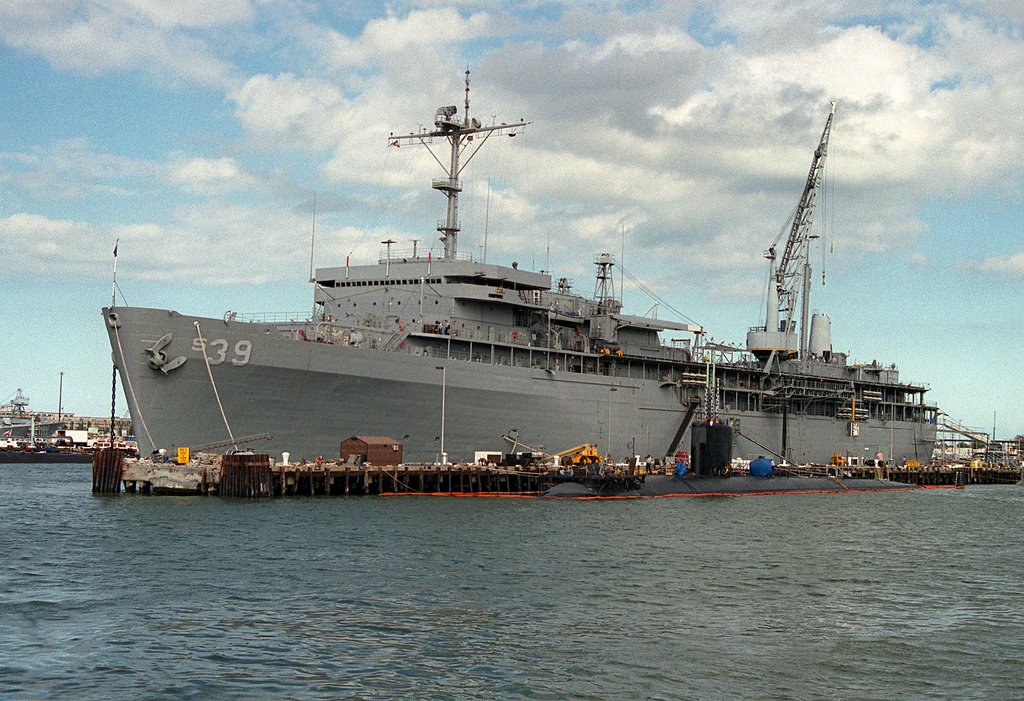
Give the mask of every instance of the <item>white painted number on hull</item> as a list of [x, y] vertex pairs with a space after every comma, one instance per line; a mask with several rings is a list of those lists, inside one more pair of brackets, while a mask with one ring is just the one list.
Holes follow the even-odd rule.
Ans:
[[[230, 362], [236, 366], [245, 366], [249, 361], [251, 356], [252, 344], [249, 340], [239, 340], [232, 349], [226, 339], [214, 339], [207, 342], [207, 346], [213, 355], [208, 356], [208, 360], [211, 365], [218, 365], [228, 359], [230, 349]], [[193, 340], [192, 350], [199, 353], [204, 353], [202, 341], [198, 337]]]

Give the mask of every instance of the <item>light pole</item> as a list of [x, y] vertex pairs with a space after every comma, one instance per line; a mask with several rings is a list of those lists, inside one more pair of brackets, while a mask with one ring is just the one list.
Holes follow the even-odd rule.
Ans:
[[617, 388], [611, 386], [609, 396], [609, 402], [608, 406], [609, 410], [608, 427], [608, 456], [612, 456], [612, 437], [611, 433], [612, 421], [612, 405], [613, 393], [617, 391]]
[[436, 366], [436, 369], [442, 371], [442, 394], [441, 417], [440, 448], [442, 465], [447, 464], [447, 458], [444, 446], [445, 429], [446, 379], [446, 366]]

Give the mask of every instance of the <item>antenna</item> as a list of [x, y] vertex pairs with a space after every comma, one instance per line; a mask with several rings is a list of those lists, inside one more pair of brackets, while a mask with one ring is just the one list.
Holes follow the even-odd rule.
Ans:
[[[517, 128], [527, 125], [525, 121], [483, 127], [478, 119], [469, 117], [469, 69], [466, 70], [466, 80], [465, 119], [459, 121], [457, 104], [439, 107], [434, 118], [434, 130], [427, 132], [422, 131], [401, 136], [391, 134], [388, 138], [388, 146], [398, 146], [405, 142], [418, 142], [428, 149], [447, 177], [433, 180], [432, 187], [444, 194], [448, 201], [445, 218], [438, 221], [437, 230], [441, 235], [440, 239], [444, 244], [444, 260], [455, 260], [457, 256], [457, 236], [461, 228], [458, 217], [458, 199], [463, 187], [459, 177], [462, 171], [491, 136], [495, 134], [515, 135]], [[451, 151], [446, 161], [430, 150], [430, 144], [435, 137], [448, 142]], [[467, 156], [463, 154], [471, 148]]]
[[485, 211], [485, 229], [483, 253], [483, 262], [486, 263], [487, 259], [487, 247], [489, 223], [489, 205], [491, 190], [491, 183], [490, 178], [488, 178], [487, 185], [487, 191]]
[[311, 238], [310, 267], [310, 275], [309, 280], [312, 284], [315, 280], [313, 268], [314, 256], [315, 228], [316, 206], [316, 192], [314, 189], [313, 198], [312, 225]]
[[464, 124], [468, 126], [470, 122], [469, 113], [469, 105], [470, 83], [470, 71], [468, 65], [465, 74], [465, 109]]
[[117, 256], [119, 241], [118, 237], [115, 242], [115, 246], [113, 250], [113, 264], [112, 287], [112, 298], [111, 307], [116, 306], [116, 278], [117, 260]]

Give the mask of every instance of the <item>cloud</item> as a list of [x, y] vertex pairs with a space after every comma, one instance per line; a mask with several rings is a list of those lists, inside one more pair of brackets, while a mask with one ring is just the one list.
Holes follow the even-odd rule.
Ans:
[[122, 196], [130, 195], [139, 189], [149, 188], [158, 175], [161, 166], [153, 162], [99, 151], [87, 137], [60, 140], [47, 144], [34, 145], [26, 151], [0, 154], [0, 176], [8, 184], [10, 196], [28, 201], [59, 202], [72, 202], [102, 194]]
[[329, 66], [334, 70], [372, 65], [381, 66], [396, 55], [408, 57], [414, 52], [419, 59], [409, 64], [421, 70], [435, 62], [443, 60], [442, 51], [453, 44], [460, 45], [490, 34], [493, 29], [490, 15], [482, 11], [463, 16], [455, 6], [411, 10], [405, 17], [390, 13], [385, 17], [368, 21], [359, 36], [350, 38], [337, 31], [324, 30], [320, 32]]
[[169, 175], [170, 181], [186, 190], [209, 195], [224, 192], [259, 187], [261, 181], [246, 172], [236, 158], [226, 157], [212, 159], [208, 158], [194, 157], [173, 166]]
[[94, 274], [98, 273], [96, 265], [104, 257], [101, 252], [109, 248], [112, 255], [113, 238], [105, 239], [101, 228], [87, 222], [48, 218], [37, 214], [20, 212], [0, 219], [0, 256], [9, 266], [23, 274], [41, 273], [60, 268], [66, 274], [87, 273]]
[[127, 224], [101, 225], [84, 221], [48, 218], [37, 214], [17, 213], [0, 220], [0, 253], [11, 268], [21, 274], [40, 273], [59, 268], [66, 274], [101, 276], [109, 273], [115, 239], [119, 241], [120, 277], [165, 281], [192, 279], [199, 285], [258, 284], [269, 280], [294, 279], [296, 269], [303, 270], [306, 224], [287, 210], [234, 205], [211, 199], [198, 206], [181, 208], [169, 223], [138, 222]]
[[83, 7], [79, 3], [56, 0], [27, 1], [20, 0], [0, 8], [0, 37], [10, 45], [42, 56], [56, 67], [90, 76], [138, 71], [161, 81], [183, 79], [202, 85], [227, 88], [235, 83], [234, 69], [230, 62], [216, 56], [204, 41], [191, 35], [188, 30], [250, 21], [252, 16], [248, 4], [240, 0], [194, 0], [178, 3], [147, 2], [143, 0], [105, 4], [89, 4]]
[[248, 132], [259, 138], [272, 137], [276, 148], [300, 148], [312, 150], [330, 148], [336, 141], [336, 137], [343, 127], [339, 122], [342, 118], [351, 116], [345, 99], [337, 87], [325, 80], [313, 78], [301, 78], [289, 72], [277, 76], [255, 75], [227, 96], [236, 106], [236, 117]]
[[[160, 190], [159, 207], [173, 215], [149, 217], [169, 234], [203, 237], [184, 212], [199, 196], [218, 198], [211, 206], [231, 221], [246, 221], [243, 203], [287, 193], [338, 190], [339, 227], [390, 230], [398, 238], [432, 239], [445, 202], [428, 184], [443, 172], [425, 149], [385, 149], [385, 136], [428, 126], [438, 104], [462, 104], [465, 65], [473, 64], [472, 111], [485, 122], [526, 117], [534, 123], [515, 140], [490, 141], [463, 174], [462, 211], [465, 247], [479, 247], [486, 228], [492, 255], [552, 249], [553, 263], [586, 271], [575, 259], [580, 250], [613, 248], [624, 231], [630, 245], [664, 256], [672, 278], [695, 267], [735, 292], [764, 264], [760, 257], [797, 201], [832, 98], [839, 102], [827, 162], [831, 209], [817, 213], [816, 226], [828, 226], [840, 256], [911, 255], [917, 242], [931, 234], [915, 215], [920, 201], [986, 186], [1021, 188], [1024, 120], [1016, 106], [1024, 97], [1018, 75], [1024, 44], [1012, 25], [1016, 5], [994, 2], [954, 13], [946, 6], [905, 6], [874, 18], [871, 5], [773, 2], [770, 13], [754, 0], [704, 7], [702, 17], [688, 16], [689, 6], [638, 10], [573, 6], [552, 13], [514, 7], [433, 6], [380, 10], [385, 15], [347, 23], [299, 5], [234, 1], [171, 3], [137, 0], [81, 8], [46, 1], [8, 6], [5, 40], [88, 74], [139, 69], [217, 87], [227, 100], [224, 142], [208, 154], [183, 151], [178, 143], [150, 161], [96, 153], [86, 140], [0, 156], [4, 183], [16, 183], [21, 197], [13, 211], [33, 212], [29, 202], [49, 190], [57, 200], [77, 201], [79, 213], [97, 192], [133, 194]], [[258, 61], [248, 60], [243, 46], [275, 47]], [[39, 206], [56, 222], [88, 219]], [[263, 211], [296, 210], [295, 202], [269, 201]], [[483, 181], [493, 176], [489, 220]]]
[[167, 28], [176, 27], [205, 28], [226, 24], [248, 23], [254, 19], [255, 13], [252, 4], [247, 0], [177, 0], [170, 2], [163, 0], [120, 0], [126, 15], [128, 10], [158, 27]]
[[979, 261], [964, 261], [961, 265], [966, 268], [982, 274], [994, 274], [1012, 278], [1024, 278], [1024, 250], [1010, 255], [989, 257]]

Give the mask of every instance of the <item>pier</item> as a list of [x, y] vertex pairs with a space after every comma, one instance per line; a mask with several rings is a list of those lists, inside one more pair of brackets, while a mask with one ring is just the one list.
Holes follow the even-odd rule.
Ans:
[[[281, 464], [266, 455], [239, 454], [223, 456], [203, 453], [183, 464], [126, 458], [119, 450], [98, 451], [93, 462], [93, 493], [164, 494], [260, 498], [295, 496], [381, 496], [404, 495], [534, 497], [561, 483], [585, 481], [600, 491], [604, 480], [610, 490], [624, 488], [623, 480], [643, 482], [641, 473], [629, 469], [609, 470], [601, 477], [581, 469], [575, 474], [544, 466], [508, 466], [460, 464], [353, 465], [339, 460]], [[945, 465], [873, 467], [787, 466], [776, 468], [776, 476], [887, 481], [926, 487], [964, 487], [970, 485], [1015, 484], [1023, 478], [1019, 467]], [[660, 474], [672, 474], [663, 468]]]
[[1024, 479], [1024, 470], [1019, 467], [991, 465], [934, 464], [921, 466], [894, 465], [877, 467], [789, 466], [776, 468], [776, 474], [787, 476], [804, 477], [819, 477], [865, 479], [876, 479], [921, 486], [942, 486], [961, 487], [971, 485], [1015, 484]]
[[491, 466], [464, 464], [435, 465], [425, 464], [408, 464], [392, 466], [353, 465], [336, 461], [311, 462], [294, 464], [275, 463], [266, 455], [237, 455], [202, 455], [186, 464], [125, 460], [119, 478], [108, 476], [116, 470], [103, 462], [104, 475], [100, 481], [106, 489], [94, 490], [109, 493], [119, 493], [122, 483], [125, 493], [214, 495], [246, 497], [431, 495], [474, 496], [536, 496], [557, 481], [558, 475], [544, 468]]

